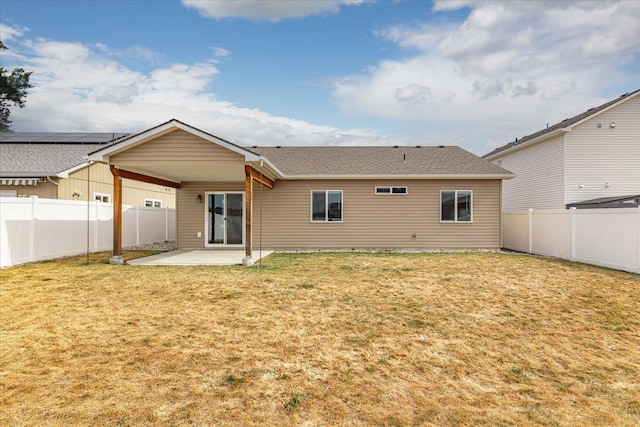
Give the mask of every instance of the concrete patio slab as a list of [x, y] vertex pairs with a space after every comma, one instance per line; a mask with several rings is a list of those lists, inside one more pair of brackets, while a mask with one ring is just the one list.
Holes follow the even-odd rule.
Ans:
[[[130, 265], [241, 265], [245, 256], [245, 249], [232, 250], [210, 249], [179, 249], [172, 251], [127, 261], [126, 263]], [[261, 253], [254, 251], [252, 259], [252, 263], [258, 263], [261, 254], [263, 259], [274, 251], [267, 251], [263, 250]]]

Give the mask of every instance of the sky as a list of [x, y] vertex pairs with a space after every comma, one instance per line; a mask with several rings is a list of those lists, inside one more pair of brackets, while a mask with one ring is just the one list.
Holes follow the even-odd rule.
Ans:
[[13, 131], [75, 132], [140, 132], [174, 118], [239, 145], [457, 145], [479, 155], [640, 87], [640, 0], [614, 1], [486, 1], [456, 0], [438, 1], [368, 0], [198, 1], [104, 0], [100, 1], [0, 0], [0, 38], [9, 49], [1, 53], [1, 65], [7, 69], [20, 67], [33, 72], [25, 109], [12, 108]]

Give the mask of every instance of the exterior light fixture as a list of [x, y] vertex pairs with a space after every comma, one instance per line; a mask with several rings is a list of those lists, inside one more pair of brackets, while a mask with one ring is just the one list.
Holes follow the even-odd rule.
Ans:
[[201, 204], [202, 202], [202, 197], [199, 193], [196, 198], [196, 200], [197, 204]]
[[609, 125], [610, 128], [615, 128], [616, 126], [615, 122], [610, 122]]

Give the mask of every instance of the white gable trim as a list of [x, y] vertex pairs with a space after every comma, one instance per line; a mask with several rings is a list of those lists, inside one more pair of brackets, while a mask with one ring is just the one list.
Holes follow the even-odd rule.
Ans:
[[143, 143], [179, 129], [205, 140], [220, 146], [243, 156], [246, 161], [259, 161], [261, 157], [243, 148], [221, 139], [174, 119], [143, 132], [124, 139], [114, 144], [89, 154], [89, 160], [108, 163], [110, 157], [120, 153]]
[[[87, 167], [88, 165], [86, 162], [81, 163], [75, 166], [60, 172], [55, 175], [59, 178], [68, 178], [70, 174]], [[90, 162], [89, 165], [93, 163], [94, 162]]]
[[572, 130], [572, 128], [578, 126], [586, 121], [596, 117], [605, 112], [610, 110], [631, 99], [639, 95], [640, 95], [640, 91], [636, 91], [635, 93], [626, 96], [615, 103], [586, 117], [579, 121], [563, 129], [568, 132]]
[[611, 105], [605, 108], [587, 116], [581, 120], [572, 124], [569, 126], [561, 128], [545, 134], [521, 144], [518, 144], [489, 156], [483, 157], [487, 160], [493, 160], [517, 151], [521, 149], [557, 136], [563, 133], [571, 132], [573, 128], [583, 123], [588, 120], [592, 119], [607, 111], [618, 106], [623, 103], [640, 95], [640, 89], [634, 93], [628, 95]]

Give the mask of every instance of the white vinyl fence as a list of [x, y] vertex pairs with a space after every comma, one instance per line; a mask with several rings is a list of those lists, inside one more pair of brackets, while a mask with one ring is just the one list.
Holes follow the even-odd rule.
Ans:
[[[0, 267], [85, 253], [87, 249], [91, 252], [112, 250], [113, 244], [113, 205], [109, 203], [46, 199], [35, 197], [25, 198], [4, 197], [0, 199]], [[176, 209], [133, 206], [123, 206], [123, 247], [176, 239]]]
[[550, 256], [632, 272], [640, 274], [640, 208], [578, 209], [577, 208], [554, 210], [535, 210], [502, 212], [502, 244], [504, 248], [541, 255]]

